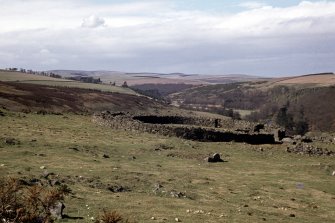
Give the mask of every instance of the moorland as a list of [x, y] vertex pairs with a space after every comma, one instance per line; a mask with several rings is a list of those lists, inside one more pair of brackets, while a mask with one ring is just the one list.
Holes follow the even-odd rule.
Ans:
[[[212, 84], [188, 86], [163, 94], [164, 100], [142, 95], [132, 89], [108, 84], [91, 84], [63, 79], [0, 70], [0, 179], [16, 178], [26, 189], [38, 185], [49, 188], [65, 186], [71, 191], [63, 200], [65, 207], [63, 217], [56, 222], [94, 222], [103, 210], [115, 211], [130, 221], [139, 222], [324, 222], [332, 222], [335, 218], [335, 193], [333, 172], [335, 168], [334, 154], [335, 150], [333, 106], [333, 83], [319, 81], [315, 75], [312, 82], [305, 83], [300, 76], [299, 84], [286, 80], [263, 80], [236, 82], [228, 84]], [[107, 110], [112, 114], [120, 112], [127, 114], [147, 113], [151, 114], [229, 120], [234, 130], [244, 128], [240, 123], [247, 123], [251, 126], [261, 123], [270, 129], [287, 128], [287, 136], [272, 144], [250, 144], [233, 141], [215, 142], [200, 140], [191, 140], [179, 137], [99, 125], [93, 119], [94, 115]], [[300, 117], [309, 127], [300, 136], [297, 132], [297, 126], [289, 122], [298, 123]], [[240, 116], [227, 117], [220, 113], [220, 108], [239, 112]], [[287, 109], [284, 123], [275, 123], [283, 106]], [[224, 162], [210, 163], [207, 158], [215, 153], [219, 154]], [[155, 89], [147, 88], [143, 90], [155, 90], [161, 86], [150, 82]], [[226, 131], [225, 125], [217, 128]]]

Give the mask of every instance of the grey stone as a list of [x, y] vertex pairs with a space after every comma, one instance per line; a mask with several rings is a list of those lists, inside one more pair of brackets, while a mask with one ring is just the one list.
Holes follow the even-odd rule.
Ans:
[[51, 214], [51, 216], [57, 219], [62, 219], [63, 217], [63, 211], [65, 207], [65, 205], [61, 202], [57, 202], [54, 206], [53, 204], [53, 208], [52, 206], [49, 210]]
[[11, 145], [15, 145], [20, 144], [20, 142], [14, 138], [5, 138], [4, 142], [6, 143], [4, 144]]
[[287, 137], [285, 139], [284, 137], [281, 141], [284, 143], [292, 143], [295, 141], [291, 138]]
[[171, 191], [170, 194], [171, 197], [178, 198], [183, 198], [184, 197], [185, 199], [186, 195], [184, 193], [175, 191]]
[[103, 158], [110, 158], [109, 155], [105, 154], [104, 153]]
[[216, 153], [214, 153], [212, 157], [208, 157], [207, 160], [207, 162], [214, 162], [212, 163], [217, 162], [223, 162], [223, 161], [220, 156], [220, 154]]

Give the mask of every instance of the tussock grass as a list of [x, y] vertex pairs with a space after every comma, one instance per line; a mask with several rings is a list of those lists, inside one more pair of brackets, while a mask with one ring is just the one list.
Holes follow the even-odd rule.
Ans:
[[[335, 217], [335, 196], [334, 177], [330, 175], [335, 168], [334, 157], [311, 157], [303, 155], [285, 153], [286, 145], [264, 145], [260, 146], [234, 143], [205, 143], [142, 133], [119, 131], [92, 124], [90, 116], [69, 115], [63, 116], [27, 114], [5, 112], [5, 116], [1, 116], [0, 149], [0, 177], [39, 177], [43, 172], [41, 166], [54, 173], [71, 188], [75, 194], [67, 199], [65, 213], [72, 217], [84, 217], [80, 220], [64, 219], [59, 222], [92, 222], [90, 218], [99, 214], [103, 208], [113, 210], [139, 222], [174, 222], [177, 217], [183, 222], [260, 222], [264, 220], [271, 222], [332, 222]], [[203, 159], [209, 154], [219, 151], [226, 162], [213, 164], [206, 163]], [[5, 143], [5, 138], [14, 138], [18, 142], [11, 146]], [[128, 189], [118, 193], [108, 190], [108, 187]], [[171, 197], [171, 191], [181, 192], [185, 197]], [[161, 184], [161, 188], [154, 192], [155, 184]], [[105, 153], [110, 158], [102, 158]], [[320, 146], [332, 146], [328, 144]]]

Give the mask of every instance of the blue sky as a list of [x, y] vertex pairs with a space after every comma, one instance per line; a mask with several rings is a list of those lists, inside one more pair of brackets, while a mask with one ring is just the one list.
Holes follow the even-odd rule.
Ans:
[[[231, 0], [151, 0], [151, 2], [169, 2], [175, 5], [178, 9], [185, 10], [198, 10], [217, 11], [221, 11], [231, 13], [239, 12], [245, 9], [239, 5], [248, 2], [256, 2], [261, 3], [275, 7], [284, 7], [293, 6], [299, 4], [302, 0], [263, 0], [259, 1]], [[145, 2], [142, 0], [87, 0], [93, 3], [104, 4], [118, 4], [136, 2]], [[319, 2], [316, 0], [310, 0], [310, 2]], [[331, 0], [328, 2], [333, 1]]]
[[240, 0], [240, 1], [218, 0], [186, 0], [185, 0], [174, 1], [176, 5], [183, 9], [187, 9], [190, 8], [200, 10], [204, 10], [223, 11], [232, 12], [241, 11], [244, 9], [238, 5], [245, 3], [246, 2], [257, 2], [262, 3], [276, 7], [285, 7], [295, 5], [299, 3], [301, 1], [297, 0], [283, 0], [261, 1], [244, 1]]
[[154, 72], [169, 73], [176, 72], [210, 74], [246, 74], [268, 76], [279, 76], [294, 75], [318, 72], [335, 71], [335, 1], [313, 1], [281, 0], [273, 1], [181, 0], [84, 0], [33, 0], [29, 1], [15, 0], [0, 0], [2, 11], [0, 15], [0, 67], [20, 67], [38, 70], [65, 69], [98, 70], [116, 70], [130, 72]]

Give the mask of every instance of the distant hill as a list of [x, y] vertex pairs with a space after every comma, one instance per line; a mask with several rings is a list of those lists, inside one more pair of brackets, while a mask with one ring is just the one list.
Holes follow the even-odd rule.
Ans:
[[277, 84], [312, 84], [327, 85], [327, 86], [335, 84], [335, 74], [333, 73], [319, 73], [317, 74], [311, 74], [294, 77], [288, 77], [275, 80], [273, 81]]
[[335, 131], [335, 75], [331, 73], [319, 74], [305, 75], [296, 77], [282, 78], [260, 81], [223, 84], [194, 87], [172, 94], [169, 96], [172, 103], [181, 107], [200, 110], [199, 109], [208, 111], [219, 112], [223, 109], [232, 109], [239, 111], [247, 112], [249, 119], [253, 121], [260, 121], [273, 122], [280, 109], [285, 107], [291, 118], [297, 121], [302, 118], [307, 121], [311, 130], [331, 131]]
[[7, 82], [25, 83], [43, 85], [53, 86], [66, 87], [78, 88], [87, 89], [97, 90], [109, 92], [115, 92], [129, 94], [136, 94], [134, 91], [128, 88], [124, 88], [116, 86], [112, 86], [108, 84], [101, 84], [85, 83], [78, 81], [71, 80], [60, 78], [54, 78], [52, 77], [33, 74], [24, 73], [13, 71], [8, 71], [0, 70], [0, 81]]
[[99, 77], [103, 81], [107, 83], [112, 82], [121, 83], [125, 81], [130, 85], [157, 84], [185, 84], [198, 85], [207, 84], [228, 83], [244, 81], [259, 80], [264, 78], [255, 76], [251, 76], [238, 74], [230, 75], [209, 75], [195, 74], [173, 73], [161, 73], [141, 72], [131, 73], [127, 72], [111, 71], [90, 71], [68, 70], [52, 70], [48, 72], [56, 73], [66, 77], [82, 75], [83, 76], [90, 76]]

